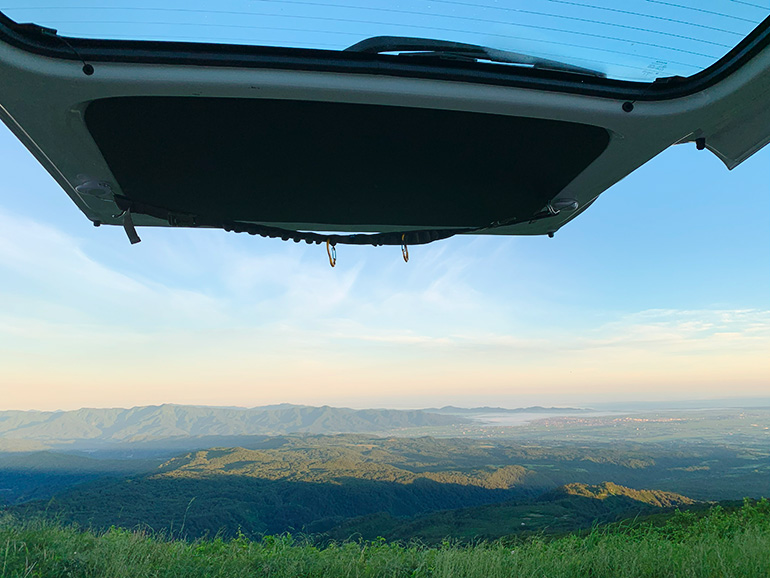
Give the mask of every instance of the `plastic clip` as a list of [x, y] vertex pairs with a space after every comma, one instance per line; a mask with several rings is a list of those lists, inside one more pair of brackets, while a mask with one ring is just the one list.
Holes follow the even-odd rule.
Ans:
[[135, 227], [131, 216], [130, 209], [128, 209], [122, 213], [123, 221], [123, 227], [131, 244], [135, 244], [141, 242]]

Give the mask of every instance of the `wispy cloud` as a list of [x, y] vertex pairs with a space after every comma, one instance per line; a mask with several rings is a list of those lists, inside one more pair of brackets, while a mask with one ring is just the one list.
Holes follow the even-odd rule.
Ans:
[[28, 218], [0, 211], [0, 270], [6, 280], [3, 289], [4, 293], [14, 295], [18, 305], [30, 318], [35, 318], [38, 306], [52, 316], [57, 310], [59, 320], [67, 323], [89, 321], [96, 323], [120, 325], [170, 321], [192, 317], [199, 319], [213, 319], [222, 313], [217, 300], [194, 290], [171, 287], [144, 279], [140, 275], [124, 273], [97, 261], [85, 253], [81, 241], [54, 228], [34, 221]]
[[396, 247], [379, 250], [341, 247], [338, 268], [329, 268], [323, 247], [262, 242], [206, 231], [148, 231], [139, 251], [114, 253], [34, 220], [0, 211], [0, 271], [5, 279], [0, 295], [5, 305], [0, 314], [0, 379], [6, 404], [41, 407], [83, 405], [122, 405], [163, 401], [254, 404], [273, 401], [320, 402], [385, 392], [394, 397], [466, 395], [470, 388], [480, 395], [564, 393], [578, 389], [595, 392], [610, 391], [621, 383], [715, 384], [728, 378], [754, 388], [770, 371], [770, 309], [653, 309], [586, 316], [574, 299], [562, 302], [539, 294], [522, 281], [504, 285], [504, 277], [490, 272], [527, 265], [511, 243], [492, 243], [483, 239], [460, 239], [412, 250], [413, 262], [404, 264]]
[[603, 325], [592, 332], [587, 343], [594, 347], [655, 347], [671, 353], [678, 353], [704, 351], [721, 352], [727, 347], [734, 350], [739, 348], [745, 352], [770, 347], [770, 310], [750, 309], [726, 310], [722, 309], [704, 310], [671, 310], [655, 309], [622, 316], [619, 320]]

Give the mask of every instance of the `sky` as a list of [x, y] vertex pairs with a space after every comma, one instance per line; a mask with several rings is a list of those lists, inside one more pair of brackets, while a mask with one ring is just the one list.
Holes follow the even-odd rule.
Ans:
[[18, 22], [33, 22], [57, 29], [60, 35], [103, 38], [217, 42], [341, 50], [371, 36], [407, 36], [463, 42], [562, 61], [606, 73], [609, 77], [649, 81], [659, 76], [689, 76], [714, 63], [770, 14], [768, 0], [624, 0], [489, 0], [412, 0], [394, 3], [390, 0], [219, 0], [215, 3], [203, 0], [0, 0], [0, 9]]
[[543, 237], [459, 237], [410, 249], [410, 262], [403, 262], [398, 247], [338, 247], [338, 266], [330, 268], [324, 248], [209, 230], [140, 229], [142, 243], [130, 246], [121, 227], [94, 227], [4, 126], [0, 133], [0, 286], [0, 404], [3, 409], [63, 409], [173, 403], [252, 406], [282, 402], [369, 407], [417, 407], [450, 404], [516, 406], [621, 400], [676, 399], [767, 395], [770, 361], [770, 150], [763, 150], [731, 172], [710, 154], [685, 144], [670, 149], [603, 194], [590, 209], [551, 238]]
[[763, 150], [730, 172], [714, 156], [689, 144], [671, 148], [604, 193], [591, 208], [553, 237], [459, 237], [410, 249], [410, 261], [404, 264], [398, 247], [338, 247], [338, 266], [330, 268], [324, 248], [209, 230], [140, 228], [141, 244], [130, 246], [121, 227], [93, 227], [53, 180], [4, 126], [0, 126], [0, 405], [0, 409], [72, 409], [80, 407], [121, 407], [165, 403], [253, 406], [283, 402], [358, 407], [581, 405], [620, 400], [670, 400], [768, 396], [770, 379], [770, 149]]

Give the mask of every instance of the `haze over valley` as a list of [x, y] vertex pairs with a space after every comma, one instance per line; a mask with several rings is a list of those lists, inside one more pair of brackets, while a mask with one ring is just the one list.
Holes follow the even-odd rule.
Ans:
[[734, 407], [653, 409], [630, 410], [569, 407], [479, 408], [440, 407], [419, 410], [355, 409], [283, 404], [253, 408], [166, 405], [118, 409], [87, 409], [53, 412], [0, 411], [0, 499], [9, 513], [26, 517], [44, 515], [94, 528], [146, 527], [189, 538], [242, 532], [251, 537], [288, 532], [306, 534], [319, 540], [351, 537], [425, 540], [491, 538], [531, 532], [565, 532], [604, 522], [679, 508], [703, 508], [712, 502], [770, 495], [770, 406], [745, 408]]

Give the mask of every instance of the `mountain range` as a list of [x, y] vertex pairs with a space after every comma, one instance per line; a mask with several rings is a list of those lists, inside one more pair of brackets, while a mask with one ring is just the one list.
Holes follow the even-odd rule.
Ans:
[[479, 424], [472, 418], [492, 413], [538, 413], [547, 414], [589, 411], [576, 408], [530, 407], [513, 409], [493, 407], [461, 408], [452, 406], [409, 410], [381, 409], [358, 409], [282, 404], [250, 408], [164, 404], [129, 408], [85, 408], [68, 411], [0, 411], [0, 451], [38, 451], [50, 449], [82, 450], [131, 445], [137, 450], [140, 444], [147, 448], [154, 446], [176, 451], [221, 446], [249, 445], [251, 436], [271, 436], [301, 433], [314, 434], [365, 433], [387, 435], [416, 428], [433, 428]]
[[[251, 408], [228, 408], [166, 404], [131, 408], [91, 409], [87, 408], [70, 411], [0, 411], [0, 450], [36, 450], [62, 446], [75, 449], [103, 444], [131, 444], [187, 438], [252, 436], [257, 435], [280, 435], [294, 433], [331, 434], [338, 433], [385, 433], [404, 428], [456, 425], [472, 422], [462, 417], [444, 415], [418, 410], [367, 409], [359, 410], [326, 406], [318, 407], [285, 404]], [[211, 445], [225, 445], [206, 440]]]

